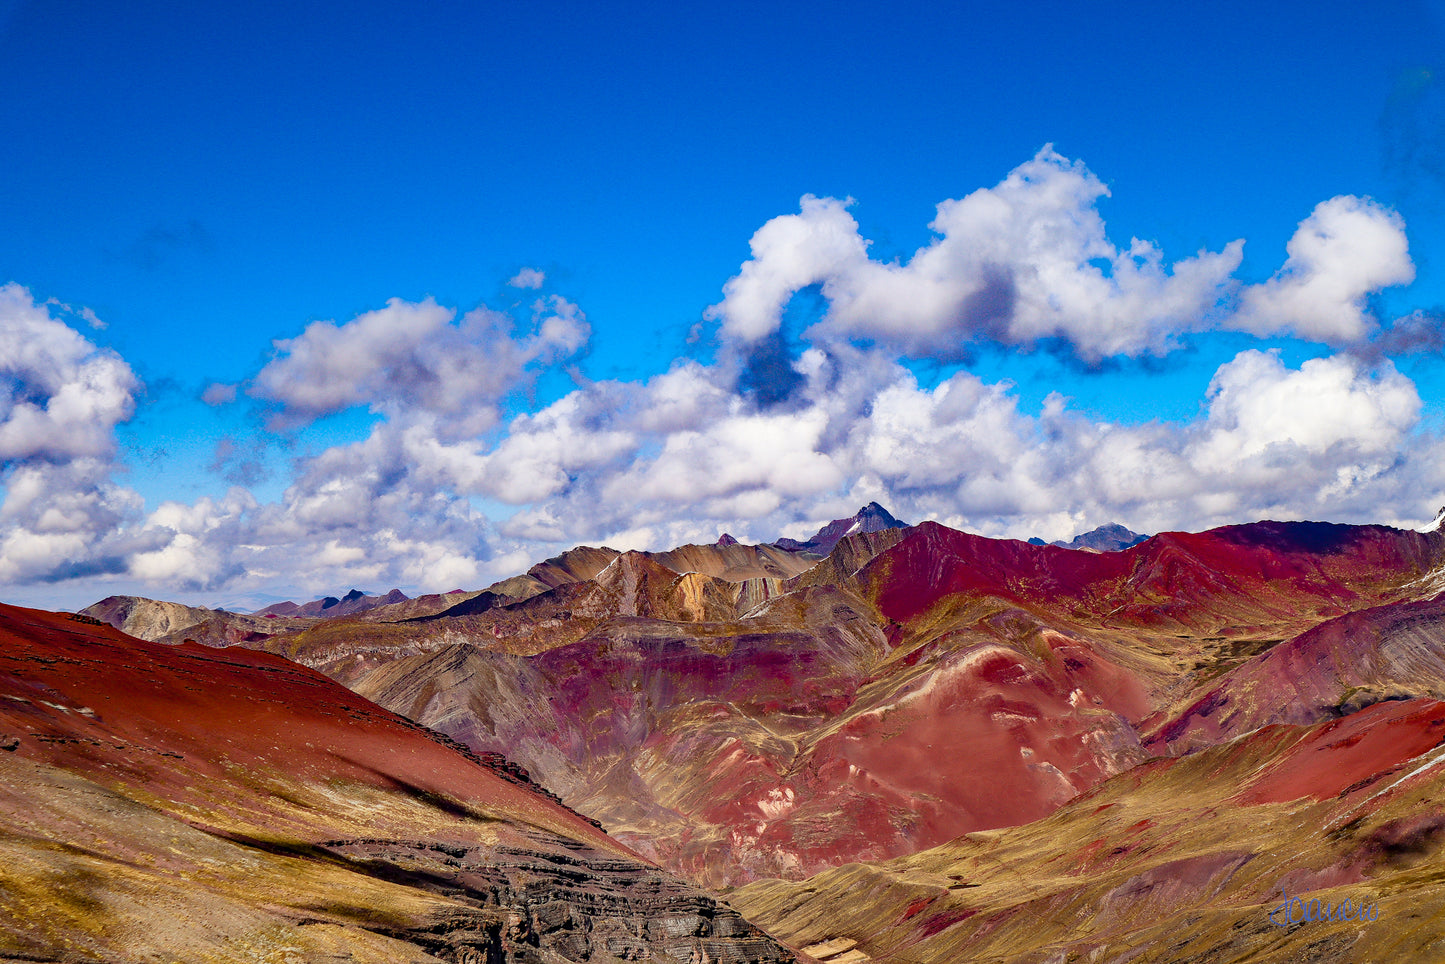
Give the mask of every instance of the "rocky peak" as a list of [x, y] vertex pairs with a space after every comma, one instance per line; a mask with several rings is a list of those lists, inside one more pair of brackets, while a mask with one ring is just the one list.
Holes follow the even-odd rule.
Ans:
[[773, 544], [786, 550], [812, 552], [827, 555], [844, 536], [860, 533], [872, 533], [894, 528], [908, 528], [907, 524], [899, 520], [877, 502], [870, 502], [851, 517], [835, 520], [822, 527], [813, 537], [804, 542], [783, 538]]

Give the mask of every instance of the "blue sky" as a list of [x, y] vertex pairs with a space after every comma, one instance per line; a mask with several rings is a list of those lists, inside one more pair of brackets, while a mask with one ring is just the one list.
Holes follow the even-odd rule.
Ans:
[[1439, 306], [1445, 303], [1445, 9], [1439, 4], [1002, 5], [479, 5], [39, 3], [0, 1], [0, 284], [7, 284], [0, 338], [0, 590], [8, 602], [77, 607], [116, 591], [231, 605], [341, 590], [476, 588], [575, 543], [659, 548], [683, 541], [798, 535], [875, 497], [907, 520], [929, 517], [992, 535], [1061, 537], [1112, 520], [1149, 532], [1277, 516], [1420, 525], [1444, 499]]

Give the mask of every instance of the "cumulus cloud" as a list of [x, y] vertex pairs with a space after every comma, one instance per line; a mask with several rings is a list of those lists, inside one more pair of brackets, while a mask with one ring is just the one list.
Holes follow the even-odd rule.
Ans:
[[579, 471], [601, 467], [631, 454], [639, 443], [638, 435], [627, 427], [615, 425], [610, 417], [609, 401], [624, 401], [604, 386], [589, 392], [573, 393], [533, 415], [522, 415], [510, 425], [508, 435], [485, 460], [475, 482], [478, 490], [504, 502], [518, 505], [544, 501], [564, 490]]
[[1245, 350], [1217, 368], [1198, 418], [1180, 423], [1110, 424], [1077, 413], [1055, 392], [1036, 413], [1024, 412], [1014, 388], [961, 371], [929, 388], [883, 353], [844, 348], [806, 350], [796, 366], [805, 381], [788, 410], [762, 409], [731, 387], [718, 369], [687, 364], [643, 384], [594, 385], [577, 391], [537, 415], [517, 419], [478, 482], [492, 496], [504, 490], [524, 508], [500, 527], [503, 535], [566, 545], [606, 538], [609, 533], [646, 533], [655, 548], [715, 537], [720, 526], [755, 539], [800, 532], [876, 498], [907, 519], [930, 518], [996, 536], [1059, 538], [1111, 520], [1147, 529], [1202, 527], [1264, 516], [1377, 519], [1393, 511], [1405, 519], [1414, 500], [1428, 501], [1437, 485], [1427, 446], [1409, 453], [1422, 405], [1414, 385], [1388, 362], [1372, 368], [1347, 355], [1311, 359], [1291, 368], [1275, 353]]
[[21, 286], [11, 284], [0, 287], [0, 462], [7, 464], [33, 459], [60, 461], [78, 458], [109, 458], [115, 451], [114, 427], [132, 416], [140, 383], [128, 365], [116, 353], [100, 349], [71, 327], [56, 319]]
[[244, 513], [257, 507], [256, 500], [245, 490], [236, 486], [222, 499], [204, 497], [189, 506], [175, 501], [162, 503], [146, 520], [144, 530], [156, 543], [153, 548], [134, 553], [128, 561], [128, 574], [147, 582], [193, 588], [215, 584], [223, 577], [242, 575], [244, 569], [234, 562], [232, 552], [217, 551], [217, 547], [236, 543]]
[[[132, 416], [140, 383], [123, 358], [94, 344], [50, 312], [50, 304], [38, 304], [26, 289], [11, 283], [0, 288], [0, 484], [5, 492], [0, 507], [0, 582], [52, 581], [124, 570], [125, 556], [139, 545], [125, 530], [125, 524], [142, 509], [137, 494], [112, 482], [116, 449], [115, 427]], [[87, 313], [56, 304], [57, 309], [85, 318]]]
[[470, 446], [443, 444], [426, 424], [381, 422], [364, 441], [331, 447], [298, 463], [296, 477], [276, 502], [261, 503], [243, 487], [233, 487], [224, 498], [202, 498], [191, 504], [166, 502], [150, 513], [136, 529], [149, 541], [149, 549], [129, 555], [126, 575], [146, 582], [195, 590], [245, 590], [275, 586], [303, 592], [331, 592], [342, 586], [455, 588], [472, 584], [484, 574], [486, 560], [494, 555], [489, 524], [458, 491], [458, 478], [476, 470]]
[[[530, 466], [594, 464], [585, 444], [512, 459], [527, 443], [522, 437], [508, 449], [508, 462], [486, 459], [490, 445], [480, 434], [497, 423], [499, 403], [544, 366], [570, 358], [585, 347], [591, 331], [580, 307], [554, 294], [534, 300], [521, 333], [510, 316], [481, 307], [462, 316], [429, 300], [414, 304], [396, 300], [343, 324], [317, 321], [296, 337], [276, 342], [278, 354], [250, 383], [250, 394], [274, 404], [273, 421], [290, 426], [361, 404], [381, 415], [365, 439], [324, 449], [295, 462], [293, 479], [276, 502], [260, 502], [245, 488], [264, 474], [253, 452], [224, 437], [217, 444], [211, 468], [237, 484], [223, 497], [204, 496], [191, 503], [167, 501], [146, 513], [138, 496], [110, 481], [116, 467], [103, 457], [114, 451], [113, 424], [134, 408], [128, 394], [84, 427], [44, 444], [10, 441], [6, 499], [0, 517], [0, 579], [24, 582], [96, 573], [174, 589], [243, 591], [271, 585], [306, 591], [331, 591], [342, 585], [453, 588], [475, 584], [493, 570], [489, 561], [518, 549], [498, 540], [491, 523], [470, 501], [494, 488], [536, 498], [547, 493], [528, 474]], [[95, 392], [116, 384], [130, 370], [24, 300], [12, 325], [25, 329], [4, 342], [6, 371], [21, 372], [26, 389], [12, 388], [8, 439], [37, 438], [37, 411], [64, 426], [71, 411], [66, 386], [78, 381]], [[231, 387], [212, 385], [203, 400], [216, 405], [231, 399]], [[46, 396], [68, 402], [46, 409]]]
[[1291, 333], [1313, 341], [1336, 345], [1357, 341], [1367, 336], [1378, 324], [1366, 307], [1367, 296], [1384, 288], [1408, 283], [1415, 277], [1402, 218], [1368, 199], [1342, 196], [1320, 203], [1298, 228], [1287, 245], [1288, 258], [1279, 272], [1267, 282], [1247, 288], [1242, 295], [1236, 327], [1260, 335]]
[[135, 539], [125, 530], [125, 523], [141, 511], [142, 503], [137, 494], [110, 481], [111, 466], [101, 459], [82, 458], [60, 463], [39, 461], [14, 467], [4, 476], [5, 498], [0, 508], [0, 582], [55, 581], [75, 577], [114, 574], [125, 570], [127, 556], [147, 542]]
[[417, 411], [445, 418], [446, 433], [453, 438], [481, 433], [497, 422], [496, 403], [523, 381], [530, 366], [550, 363], [577, 353], [587, 341], [591, 330], [578, 306], [556, 295], [533, 304], [535, 334], [514, 338], [512, 317], [482, 306], [461, 316], [429, 298], [417, 304], [392, 298], [384, 308], [367, 312], [344, 324], [322, 321], [312, 322], [299, 337], [274, 341], [277, 356], [258, 372], [249, 393], [278, 407], [271, 424], [278, 428], [294, 427], [357, 405], [394, 417]]
[[1342, 195], [1323, 202], [1302, 222], [1287, 246], [1288, 259], [1275, 276], [1258, 285], [1244, 285], [1234, 276], [1242, 261], [1243, 239], [1169, 263], [1156, 243], [1135, 238], [1122, 248], [1109, 241], [1097, 205], [1110, 192], [1093, 172], [1047, 147], [996, 185], [940, 204], [930, 226], [936, 238], [903, 263], [874, 260], [845, 200], [804, 196], [799, 213], [774, 217], [753, 235], [750, 258], [723, 288], [724, 298], [705, 313], [730, 341], [753, 346], [776, 334], [789, 299], [804, 288], [818, 286], [828, 307], [810, 337], [871, 340], [914, 357], [964, 358], [971, 344], [986, 342], [1023, 346], [1058, 340], [1091, 364], [1112, 356], [1160, 355], [1174, 350], [1190, 332], [1237, 329], [1263, 336], [1289, 334], [1334, 346], [1359, 341], [1375, 328], [1366, 299], [1383, 288], [1410, 282], [1414, 273], [1401, 218], [1369, 199]]
[[790, 296], [809, 285], [819, 285], [829, 307], [815, 334], [875, 340], [916, 356], [960, 357], [968, 344], [986, 339], [1020, 346], [1062, 337], [1086, 358], [1165, 352], [1175, 345], [1177, 335], [1213, 325], [1242, 257], [1241, 240], [1216, 253], [1205, 251], [1167, 266], [1157, 245], [1136, 238], [1122, 250], [1109, 241], [1095, 204], [1109, 191], [1091, 171], [1046, 147], [997, 185], [939, 205], [931, 228], [938, 236], [904, 263], [873, 261], [845, 201], [804, 196], [799, 214], [774, 217], [753, 236], [750, 259], [724, 287], [724, 300], [708, 309], [727, 337], [753, 343], [776, 331]]
[[[1413, 383], [1387, 363], [1372, 367], [1344, 354], [1287, 365], [1277, 353], [1243, 350], [1217, 368], [1197, 419], [1117, 425], [1088, 418], [1055, 392], [1035, 412], [1025, 411], [1013, 386], [961, 371], [931, 386], [879, 349], [807, 348], [795, 366], [803, 382], [786, 410], [762, 408], [736, 389], [723, 368], [685, 361], [648, 381], [589, 383], [534, 413], [519, 414], [493, 448], [472, 440], [445, 441], [425, 419], [382, 421], [362, 441], [333, 447], [299, 463], [296, 479], [277, 503], [257, 505], [238, 490], [226, 499], [160, 507], [140, 531], [156, 544], [129, 557], [132, 576], [232, 587], [291, 578], [318, 592], [349, 584], [456, 588], [504, 576], [563, 547], [584, 543], [655, 548], [715, 539], [722, 528], [752, 539], [798, 536], [875, 498], [909, 521], [931, 518], [992, 536], [1060, 538], [1111, 520], [1145, 531], [1203, 527], [1255, 517], [1407, 519], [1410, 504], [1430, 500], [1440, 443], [1410, 451], [1422, 404]], [[515, 514], [494, 524], [475, 510], [471, 497], [516, 505]]]
[[1396, 451], [1419, 416], [1421, 400], [1413, 383], [1385, 361], [1376, 373], [1363, 372], [1346, 356], [1308, 359], [1296, 370], [1288, 369], [1275, 353], [1249, 349], [1219, 368], [1208, 389], [1209, 407], [1203, 438], [1192, 450], [1195, 464], [1232, 466], [1280, 447], [1291, 460], [1317, 459], [1339, 446], [1356, 455], [1374, 456]]

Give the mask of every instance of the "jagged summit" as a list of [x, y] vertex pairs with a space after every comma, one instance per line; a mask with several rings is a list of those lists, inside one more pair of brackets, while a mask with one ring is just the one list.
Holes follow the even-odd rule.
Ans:
[[777, 539], [773, 544], [779, 548], [794, 551], [804, 551], [826, 554], [845, 536], [861, 532], [866, 533], [877, 532], [894, 528], [907, 528], [908, 524], [897, 519], [886, 509], [876, 502], [870, 502], [851, 517], [832, 521], [823, 527], [809, 540], [802, 542], [786, 538]]
[[1097, 527], [1091, 531], [1077, 535], [1070, 542], [1060, 540], [1048, 543], [1037, 537], [1027, 540], [1031, 545], [1050, 545], [1071, 549], [1104, 552], [1126, 549], [1145, 541], [1149, 536], [1145, 534], [1136, 533], [1117, 523], [1109, 523]]
[[737, 539], [730, 534], [725, 532], [720, 536], [715, 544], [722, 547], [731, 546], [739, 544]]
[[1442, 506], [1438, 511], [1434, 520], [1425, 526], [1420, 528], [1418, 531], [1425, 533], [1440, 531], [1445, 528], [1445, 506]]

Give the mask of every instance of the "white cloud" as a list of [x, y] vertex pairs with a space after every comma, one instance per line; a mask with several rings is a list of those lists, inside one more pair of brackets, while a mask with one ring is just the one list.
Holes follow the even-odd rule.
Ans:
[[164, 541], [153, 549], [134, 553], [128, 560], [127, 574], [151, 583], [179, 585], [210, 585], [222, 577], [238, 575], [241, 569], [233, 563], [229, 544], [238, 536], [244, 514], [258, 507], [255, 499], [244, 489], [233, 487], [225, 498], [217, 500], [205, 496], [190, 506], [177, 502], [165, 502], [145, 520], [144, 531]]
[[140, 383], [128, 365], [116, 353], [100, 349], [63, 322], [53, 319], [46, 307], [35, 303], [27, 290], [15, 284], [0, 286], [0, 462], [11, 463], [30, 459], [63, 460], [78, 458], [109, 458], [115, 451], [114, 427], [132, 416]]
[[542, 271], [528, 267], [524, 267], [506, 283], [512, 287], [523, 289], [540, 289], [545, 282], [545, 275]]
[[1069, 161], [1047, 147], [996, 186], [939, 204], [931, 228], [939, 237], [901, 264], [873, 261], [845, 202], [805, 196], [800, 213], [773, 218], [753, 236], [752, 257], [724, 287], [724, 300], [710, 309], [707, 316], [721, 321], [724, 335], [750, 343], [778, 329], [783, 308], [793, 293], [818, 283], [829, 308], [814, 337], [829, 335], [877, 340], [914, 355], [959, 356], [970, 343], [988, 339], [1021, 346], [1056, 337], [1068, 340], [1085, 358], [1167, 352], [1179, 334], [1214, 325], [1242, 257], [1242, 241], [1165, 266], [1160, 249], [1136, 238], [1122, 251], [1109, 242], [1095, 203], [1109, 191], [1083, 164]]
[[508, 437], [485, 458], [477, 489], [509, 504], [539, 503], [563, 491], [575, 472], [598, 467], [633, 453], [639, 440], [632, 431], [607, 426], [601, 417], [604, 411], [596, 403], [613, 394], [602, 389], [587, 393], [575, 392], [535, 414], [519, 416], [509, 427]]
[[4, 477], [5, 497], [0, 509], [0, 583], [43, 581], [123, 572], [127, 554], [147, 547], [146, 539], [132, 537], [125, 527], [142, 509], [142, 501], [136, 493], [109, 481], [113, 466], [100, 459], [80, 458], [65, 462], [34, 461], [11, 468]]
[[903, 263], [873, 260], [845, 201], [804, 196], [799, 213], [772, 218], [752, 237], [751, 257], [723, 287], [724, 299], [707, 310], [727, 339], [754, 344], [777, 330], [789, 299], [802, 288], [819, 285], [828, 311], [808, 337], [869, 339], [916, 357], [960, 358], [970, 344], [987, 341], [1026, 346], [1062, 338], [1084, 359], [1166, 353], [1180, 346], [1182, 335], [1207, 330], [1241, 330], [1264, 336], [1287, 333], [1334, 346], [1360, 340], [1376, 327], [1365, 300], [1383, 288], [1409, 282], [1415, 276], [1401, 218], [1368, 199], [1343, 195], [1320, 203], [1287, 245], [1288, 259], [1273, 279], [1244, 287], [1234, 276], [1242, 261], [1243, 240], [1167, 264], [1157, 244], [1136, 238], [1121, 249], [1109, 241], [1097, 204], [1109, 191], [1093, 172], [1047, 147], [996, 185], [938, 205], [933, 240]]
[[867, 244], [859, 235], [857, 223], [845, 210], [853, 202], [805, 195], [801, 201], [801, 214], [775, 217], [758, 230], [750, 241], [751, 259], [744, 263], [739, 274], [724, 285], [724, 301], [708, 310], [705, 317], [722, 320], [724, 333], [745, 341], [756, 341], [779, 327], [782, 309], [792, 294], [807, 286], [847, 274], [868, 263]]
[[1376, 320], [1366, 311], [1365, 297], [1384, 288], [1408, 283], [1415, 277], [1402, 218], [1368, 199], [1341, 195], [1319, 204], [1298, 228], [1287, 245], [1288, 258], [1279, 272], [1269, 281], [1246, 289], [1241, 296], [1240, 313], [1236, 323], [1241, 329], [1262, 335], [1290, 332], [1311, 340], [1336, 345], [1360, 340], [1376, 328]]
[[[1439, 504], [1445, 443], [1422, 429], [1417, 387], [1386, 359], [1395, 346], [1426, 352], [1439, 341], [1433, 314], [1417, 313], [1371, 341], [1370, 294], [1413, 277], [1401, 219], [1368, 200], [1341, 196], [1322, 203], [1298, 228], [1280, 272], [1252, 288], [1236, 281], [1242, 242], [1170, 263], [1152, 242], [1111, 243], [1097, 207], [1107, 188], [1082, 165], [1046, 149], [994, 186], [938, 205], [934, 240], [903, 263], [874, 261], [846, 201], [805, 196], [799, 212], [770, 220], [752, 238], [752, 254], [708, 313], [724, 336], [717, 363], [682, 359], [642, 382], [593, 382], [529, 411], [524, 390], [542, 369], [578, 358], [592, 330], [579, 306], [559, 295], [528, 295], [513, 316], [481, 307], [462, 315], [433, 301], [393, 301], [343, 323], [320, 320], [282, 341], [245, 390], [270, 406], [271, 426], [291, 429], [356, 406], [376, 414], [366, 437], [298, 458], [284, 493], [265, 503], [243, 488], [145, 511], [137, 494], [115, 483], [116, 426], [132, 416], [140, 383], [121, 357], [95, 345], [13, 284], [0, 291], [0, 580], [14, 585], [95, 575], [156, 587], [235, 592], [474, 588], [575, 543], [655, 548], [715, 539], [722, 529], [748, 541], [801, 535], [874, 499], [909, 521], [931, 518], [993, 536], [1062, 538], [1110, 520], [1141, 530], [1195, 528], [1268, 516], [1409, 522]], [[1348, 350], [1290, 367], [1277, 352], [1244, 350], [1218, 366], [1194, 419], [1121, 425], [1088, 417], [1057, 392], [1032, 411], [1009, 382], [990, 383], [966, 370], [927, 385], [898, 356], [956, 358], [981, 341], [1021, 347], [1060, 338], [1087, 360], [1168, 352], [1192, 333], [1216, 329], [1288, 333]], [[777, 332], [790, 297], [817, 284], [828, 308], [795, 349]], [[212, 470], [255, 482], [257, 469], [226, 465], [235, 445], [222, 441]], [[209, 384], [201, 399], [212, 406], [234, 400], [237, 385]], [[524, 268], [508, 283], [538, 292], [544, 274]]]
[[1276, 353], [1248, 350], [1219, 368], [1207, 391], [1210, 401], [1203, 439], [1190, 452], [1195, 465], [1231, 465], [1266, 453], [1276, 447], [1293, 459], [1316, 459], [1341, 446], [1358, 455], [1372, 456], [1397, 451], [1420, 415], [1421, 401], [1414, 384], [1386, 361], [1376, 373], [1363, 372], [1347, 355], [1306, 360], [1297, 371], [1286, 368]]
[[379, 591], [396, 586], [451, 589], [480, 577], [482, 563], [493, 554], [489, 524], [458, 492], [457, 477], [476, 471], [470, 446], [441, 443], [423, 421], [381, 422], [363, 441], [332, 447], [298, 464], [297, 477], [277, 502], [260, 503], [245, 489], [233, 488], [223, 500], [203, 498], [192, 504], [164, 503], [146, 518], [139, 531], [150, 538], [152, 547], [129, 557], [128, 576], [154, 584], [216, 590], [248, 591], [275, 587], [286, 593], [322, 593], [355, 586]]
[[[97, 347], [69, 325], [51, 316], [49, 306], [37, 303], [26, 289], [11, 283], [0, 287], [0, 484], [5, 492], [0, 507], [0, 582], [42, 581], [115, 572], [124, 568], [124, 556], [141, 544], [129, 537], [123, 526], [142, 509], [139, 496], [111, 480], [116, 445], [115, 426], [132, 416], [140, 383], [129, 366], [116, 353]], [[59, 308], [87, 320], [87, 313], [60, 304]]]
[[[508, 440], [486, 459], [514, 463], [534, 485], [511, 492], [532, 498], [502, 529], [505, 536], [565, 545], [597, 541], [619, 531], [650, 535], [653, 549], [713, 537], [720, 526], [744, 538], [765, 539], [806, 530], [875, 498], [906, 519], [932, 518], [995, 536], [1064, 538], [1109, 520], [1142, 529], [1195, 528], [1266, 516], [1375, 519], [1385, 511], [1407, 518], [1410, 500], [1428, 501], [1437, 482], [1427, 456], [1407, 454], [1421, 406], [1414, 384], [1388, 364], [1372, 370], [1345, 356], [1314, 359], [1290, 369], [1274, 354], [1246, 350], [1218, 368], [1201, 415], [1190, 422], [1119, 425], [1087, 419], [1054, 393], [1036, 414], [1023, 413], [1013, 387], [960, 372], [935, 387], [921, 387], [912, 373], [875, 351], [836, 355], [813, 348], [799, 367], [808, 374], [795, 404], [783, 411], [759, 411], [717, 387], [720, 371], [682, 366], [643, 385], [590, 386], [513, 425]], [[708, 404], [689, 406], [689, 388]], [[529, 464], [526, 453], [545, 453]]]
[[526, 380], [529, 366], [554, 363], [582, 349], [591, 331], [577, 305], [555, 295], [532, 306], [537, 333], [521, 339], [513, 337], [511, 316], [481, 306], [454, 321], [455, 312], [429, 299], [415, 304], [392, 298], [384, 308], [365, 313], [344, 324], [312, 322], [299, 337], [274, 342], [278, 355], [256, 375], [250, 394], [281, 405], [272, 422], [278, 427], [292, 427], [357, 405], [395, 418], [419, 412], [444, 417], [437, 425], [451, 439], [477, 435], [497, 423], [497, 402]]

